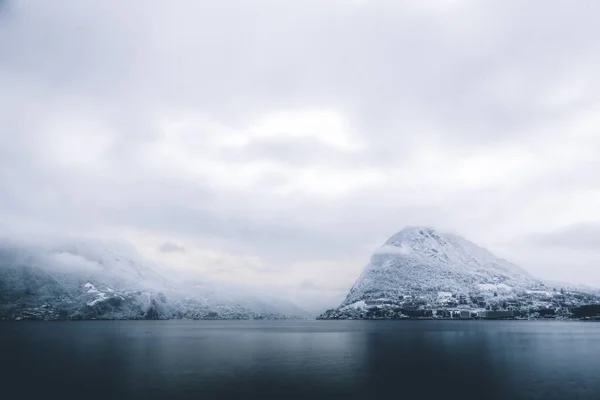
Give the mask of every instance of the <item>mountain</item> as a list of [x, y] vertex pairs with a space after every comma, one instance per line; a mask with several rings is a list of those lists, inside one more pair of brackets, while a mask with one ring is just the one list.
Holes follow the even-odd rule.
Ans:
[[407, 227], [387, 240], [383, 246], [375, 252], [340, 307], [326, 312], [319, 318], [359, 318], [380, 317], [384, 318], [449, 316], [461, 314], [534, 317], [541, 315], [564, 316], [572, 314], [571, 309], [590, 304], [600, 304], [600, 293], [546, 284], [532, 276], [520, 267], [496, 256], [487, 250], [457, 235], [442, 233], [428, 227]]
[[71, 240], [50, 244], [27, 245], [5, 242], [0, 244], [0, 319], [38, 319], [45, 320], [70, 319], [271, 319], [305, 317], [308, 313], [291, 303], [277, 298], [256, 294], [247, 288], [220, 283], [191, 273], [184, 273], [160, 264], [144, 260], [130, 244], [123, 242], [107, 242], [87, 240]]

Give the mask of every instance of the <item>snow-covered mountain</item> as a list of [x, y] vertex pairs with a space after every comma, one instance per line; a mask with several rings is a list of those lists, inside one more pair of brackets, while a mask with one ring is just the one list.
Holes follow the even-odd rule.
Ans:
[[468, 293], [476, 290], [480, 287], [499, 288], [522, 288], [530, 286], [535, 283], [535, 279], [517, 266], [495, 256], [488, 251], [458, 236], [440, 233], [430, 228], [409, 227], [392, 236], [372, 257], [370, 262], [365, 268], [344, 302], [344, 305], [361, 300], [381, 298], [395, 298], [417, 292], [439, 292]]
[[394, 316], [407, 314], [429, 316], [437, 309], [466, 310], [509, 310], [518, 313], [531, 314], [535, 310], [565, 308], [576, 305], [600, 302], [600, 294], [592, 292], [585, 293], [558, 286], [550, 286], [532, 276], [518, 266], [496, 256], [487, 250], [457, 235], [441, 233], [430, 227], [407, 227], [390, 238], [376, 251], [345, 299], [338, 309], [328, 311], [321, 318], [368, 317], [368, 311], [383, 310], [376, 315]]
[[105, 242], [86, 240], [71, 240], [52, 244], [36, 245], [25, 245], [5, 242], [0, 244], [0, 318], [7, 319], [169, 319], [178, 318], [201, 319], [248, 319], [304, 317], [306, 312], [293, 304], [277, 298], [258, 295], [247, 288], [223, 284], [191, 273], [185, 274], [160, 264], [144, 260], [130, 244], [122, 242]]

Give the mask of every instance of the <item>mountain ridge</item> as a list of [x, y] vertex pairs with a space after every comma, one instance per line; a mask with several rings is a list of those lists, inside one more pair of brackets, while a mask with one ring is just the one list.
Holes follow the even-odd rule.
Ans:
[[273, 297], [255, 295], [251, 290], [216, 282], [196, 274], [183, 274], [160, 264], [143, 259], [132, 245], [126, 242], [110, 242], [78, 239], [70, 241], [39, 244], [0, 243], [0, 319], [16, 320], [27, 319], [53, 320], [60, 319], [265, 319], [304, 318], [308, 313], [290, 302]]

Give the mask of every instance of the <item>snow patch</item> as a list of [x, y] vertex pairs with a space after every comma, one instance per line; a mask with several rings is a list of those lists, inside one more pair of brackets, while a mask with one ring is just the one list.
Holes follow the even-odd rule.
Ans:
[[497, 286], [494, 284], [485, 283], [483, 284], [478, 284], [478, 288], [482, 291], [493, 291], [497, 290]]
[[104, 301], [108, 298], [105, 293], [98, 290], [92, 283], [88, 282], [84, 285], [84, 288], [88, 289], [87, 293], [95, 296], [95, 299], [91, 301], [86, 303], [89, 306], [93, 306], [99, 302]]
[[530, 294], [534, 294], [547, 296], [549, 297], [553, 295], [549, 292], [540, 290], [527, 290], [526, 293]]
[[487, 283], [483, 284], [478, 284], [478, 287], [481, 291], [486, 292], [494, 292], [498, 291], [503, 292], [508, 292], [513, 291], [513, 287], [503, 283], [498, 284], [494, 284]]
[[513, 289], [514, 288], [506, 284], [502, 283], [501, 283], [497, 285], [497, 288], [502, 291], [512, 291]]
[[351, 309], [362, 310], [366, 310], [367, 308], [366, 302], [361, 300], [346, 306], [341, 309]]
[[90, 306], [93, 306], [99, 302], [105, 301], [106, 299], [106, 297], [104, 296], [97, 298], [92, 301], [85, 303]]

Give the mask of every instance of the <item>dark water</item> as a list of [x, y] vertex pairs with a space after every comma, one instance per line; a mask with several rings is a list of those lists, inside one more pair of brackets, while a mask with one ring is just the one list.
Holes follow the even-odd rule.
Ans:
[[264, 399], [421, 399], [426, 398], [497, 399], [600, 399], [600, 323], [455, 321], [205, 321], [133, 321], [129, 322], [17, 322], [0, 324], [0, 399], [48, 398], [82, 398], [127, 399], [131, 398]]

